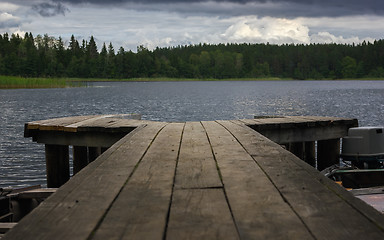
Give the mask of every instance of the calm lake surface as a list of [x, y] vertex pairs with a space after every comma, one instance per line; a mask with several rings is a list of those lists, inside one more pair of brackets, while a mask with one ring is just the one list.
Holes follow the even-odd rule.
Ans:
[[254, 82], [231, 81], [227, 82], [141, 82], [119, 83], [91, 83], [88, 87], [59, 89], [36, 89], [0, 90], [0, 187], [22, 187], [37, 184], [46, 185], [45, 172], [44, 145], [32, 143], [32, 139], [23, 137], [24, 123], [37, 120], [67, 116], [101, 114], [140, 113], [145, 120], [174, 121], [227, 120], [231, 119], [252, 118], [256, 115], [305, 115], [328, 116], [358, 118], [361, 126], [384, 126], [384, 81], [260, 81]]

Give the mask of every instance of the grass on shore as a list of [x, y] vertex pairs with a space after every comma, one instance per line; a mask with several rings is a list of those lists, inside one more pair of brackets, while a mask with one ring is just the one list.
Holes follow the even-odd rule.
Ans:
[[0, 76], [0, 89], [5, 89], [26, 88], [60, 88], [69, 87], [74, 85], [75, 84], [70, 81], [65, 80], [67, 79], [55, 78], [27, 78], [11, 76]]
[[[218, 79], [214, 79], [210, 78], [206, 79], [188, 78], [167, 78], [163, 77], [153, 78], [141, 78], [119, 79], [88, 78], [29, 78], [10, 76], [0, 76], [0, 89], [27, 88], [59, 88], [72, 87], [83, 86], [83, 82], [168, 82], [203, 81], [278, 81], [295, 80], [288, 78], [268, 77], [260, 78], [240, 78]], [[355, 80], [383, 80], [383, 78], [366, 78], [364, 79], [352, 79]]]
[[204, 79], [194, 78], [175, 78], [159, 77], [149, 78], [151, 77], [147, 77], [145, 78], [140, 78], [118, 79], [114, 79], [92, 78], [73, 78], [69, 79], [69, 81], [78, 82], [174, 82], [195, 81], [270, 81], [289, 80], [293, 80], [291, 79], [285, 79], [275, 77], [255, 78], [236, 78], [220, 79], [208, 78]]
[[190, 78], [168, 78], [164, 77], [152, 78], [141, 78], [119, 79], [97, 78], [28, 78], [12, 76], [0, 76], [0, 89], [30, 88], [60, 88], [82, 86], [81, 82], [82, 83], [87, 82], [174, 82], [197, 81], [268, 81], [291, 80], [289, 79], [285, 79], [269, 77], [265, 78], [244, 78], [222, 79], [214, 79], [210, 78], [206, 79]]
[[[174, 82], [197, 81], [289, 81], [296, 80], [298, 79], [288, 78], [271, 77], [249, 78], [230, 78], [222, 79], [206, 78], [202, 79], [196, 78], [178, 78], [156, 77], [147, 77], [145, 78], [139, 78], [119, 79], [97, 78], [73, 78], [67, 79], [67, 81], [76, 82]], [[384, 80], [384, 78], [362, 78], [358, 79], [320, 79], [323, 80], [341, 80], [350, 81], [356, 80], [360, 81], [367, 80]], [[308, 79], [301, 81], [320, 80], [318, 79]]]

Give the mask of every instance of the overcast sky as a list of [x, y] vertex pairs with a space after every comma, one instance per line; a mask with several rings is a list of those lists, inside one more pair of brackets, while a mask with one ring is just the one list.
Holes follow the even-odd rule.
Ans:
[[127, 50], [136, 50], [137, 45], [143, 45], [150, 48], [203, 43], [270, 43], [274, 44], [291, 43], [358, 43], [364, 40], [372, 42], [376, 39], [382, 39], [384, 31], [384, 0], [215, 0], [211, 1], [197, 0], [87, 0], [0, 0], [0, 33], [18, 33], [23, 36], [25, 32], [32, 32], [34, 36], [47, 34], [56, 37], [60, 36], [67, 42], [72, 34], [79, 40], [94, 36], [100, 50], [102, 42], [112, 42], [116, 51], [121, 45]]

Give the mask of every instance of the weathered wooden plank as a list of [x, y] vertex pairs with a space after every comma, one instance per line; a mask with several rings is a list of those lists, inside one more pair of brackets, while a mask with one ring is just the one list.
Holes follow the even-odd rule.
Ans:
[[260, 119], [256, 120], [259, 122], [253, 127], [258, 130], [280, 129], [294, 128], [313, 127], [313, 123], [309, 123], [309, 122], [305, 120], [300, 118], [301, 117], [291, 116], [290, 117], [286, 116], [288, 117], [274, 118]]
[[[328, 117], [315, 116], [300, 116], [295, 118], [300, 119], [301, 119], [309, 124], [312, 122], [316, 123], [316, 125], [324, 126], [335, 125], [346, 125], [349, 127], [357, 127], [358, 125], [358, 121], [357, 119], [349, 118]], [[287, 117], [290, 118], [292, 117]]]
[[354, 196], [363, 195], [368, 195], [379, 194], [383, 194], [384, 192], [384, 187], [380, 186], [381, 187], [364, 188], [357, 189], [353, 189], [348, 192], [352, 193]]
[[240, 239], [234, 222], [231, 216], [230, 210], [227, 204], [224, 193], [222, 188], [210, 188], [208, 189], [179, 189], [174, 191], [168, 226], [167, 230], [166, 239], [174, 239], [176, 240], [183, 239]]
[[136, 127], [140, 125], [148, 123], [148, 121], [144, 121], [140, 120], [124, 118], [125, 114], [120, 115], [97, 115], [83, 116], [67, 117], [36, 121], [32, 122], [25, 123], [25, 137], [29, 137], [31, 129], [32, 130], [57, 131], [74, 132], [78, 132], [80, 129], [84, 131], [90, 130], [87, 127], [100, 130], [107, 129], [109, 126], [116, 125], [115, 123], [124, 123], [111, 128], [110, 130], [116, 128], [120, 128], [121, 131], [124, 126], [125, 128], [132, 127]]
[[341, 124], [325, 126], [321, 126], [316, 124], [312, 126], [302, 127], [294, 127], [279, 128], [278, 126], [272, 127], [265, 127], [265, 125], [255, 125], [249, 126], [253, 129], [262, 134], [273, 141], [280, 144], [284, 144], [294, 142], [308, 142], [312, 141], [321, 140], [334, 139], [346, 136], [348, 131], [349, 125], [343, 125]]
[[286, 125], [283, 127], [293, 127], [293, 123], [287, 118], [282, 117], [280, 118], [271, 118], [259, 119], [255, 119], [253, 120], [257, 123], [253, 125], [249, 125], [253, 128], [259, 131], [260, 130], [268, 130], [273, 129], [273, 130], [282, 128], [283, 125]]
[[88, 115], [86, 116], [79, 116], [65, 117], [57, 118], [42, 120], [34, 121], [26, 123], [27, 128], [30, 129], [39, 129], [39, 126], [45, 125], [50, 126], [48, 125], [54, 126], [59, 125], [63, 125], [63, 126], [72, 124], [96, 117], [99, 115]]
[[[86, 119], [85, 119], [82, 121], [77, 122], [69, 124], [63, 124], [63, 131], [72, 132], [77, 132], [77, 130], [79, 126], [90, 125], [94, 125], [96, 121], [96, 126], [100, 121], [103, 123], [107, 122], [109, 121], [105, 119], [110, 119], [108, 118], [115, 116], [113, 115], [99, 115], [101, 116], [96, 116], [92, 118]], [[100, 125], [101, 124], [97, 125], [100, 126]]]
[[313, 239], [306, 226], [300, 220], [295, 213], [282, 197], [279, 192], [249, 154], [244, 149], [236, 139], [222, 126], [215, 122], [203, 122], [213, 149], [225, 188], [225, 192], [241, 238], [248, 239]]
[[133, 113], [130, 113], [126, 114], [117, 114], [113, 115], [113, 118], [125, 119], [130, 120], [141, 120], [142, 115], [140, 114]]
[[18, 224], [16, 223], [4, 222], [0, 222], [0, 233], [5, 233], [7, 232], [15, 226]]
[[317, 122], [324, 121], [334, 121], [343, 120], [344, 118], [333, 117], [323, 116], [298, 116], [295, 118], [303, 119], [305, 121], [313, 121]]
[[127, 132], [131, 130], [131, 129], [144, 124], [150, 124], [153, 122], [144, 120], [128, 119], [124, 119], [112, 118], [117, 121], [105, 127], [104, 131], [109, 132]]
[[[115, 121], [117, 122], [108, 126], [110, 128], [131, 127], [138, 126], [139, 126], [143, 124], [150, 124], [154, 122], [152, 121], [145, 120], [127, 119], [119, 119], [119, 121]], [[117, 118], [112, 118], [115, 119]]]
[[128, 119], [120, 118], [113, 116], [114, 117], [109, 117], [104, 119], [100, 119], [92, 122], [82, 124], [82, 125], [77, 126], [77, 131], [80, 132], [92, 131], [109, 132], [128, 132], [132, 130], [134, 128], [141, 125], [153, 123], [154, 122], [144, 120]]
[[[34, 218], [18, 229], [25, 235], [12, 235], [20, 239], [24, 236], [37, 235], [36, 239], [105, 239], [128, 239], [133, 238], [131, 234], [138, 238], [185, 238], [189, 236], [213, 238], [225, 238], [233, 233], [230, 220], [235, 221], [238, 234], [232, 237], [252, 238], [293, 239], [320, 238], [338, 239], [357, 238], [372, 239], [381, 238], [384, 227], [383, 216], [351, 195], [329, 180], [320, 175], [306, 164], [299, 160], [244, 125], [244, 121], [218, 121], [222, 125], [212, 122], [203, 122], [209, 138], [205, 134], [199, 123], [186, 123], [182, 139], [182, 124], [171, 124], [160, 132], [161, 122], [157, 126], [141, 127], [140, 134], [136, 136], [137, 130], [122, 139], [60, 189], [37, 209], [32, 214]], [[225, 189], [221, 183], [217, 184], [217, 169], [213, 170], [212, 164], [216, 158]], [[108, 124], [105, 128], [124, 127], [125, 121], [117, 120]], [[54, 226], [60, 233], [37, 233], [37, 231], [51, 232]], [[33, 221], [39, 224], [38, 230], [33, 230], [32, 224], [28, 225]], [[323, 118], [324, 126], [333, 123]], [[181, 142], [181, 146], [177, 150], [175, 146]], [[191, 229], [200, 229], [194, 233]], [[228, 219], [228, 212], [233, 215]], [[295, 119], [294, 124], [301, 122]], [[212, 142], [212, 150], [208, 144]]]
[[78, 129], [82, 131], [101, 131], [105, 129], [107, 127], [117, 122], [122, 120], [117, 118], [115, 119], [114, 120], [113, 115], [105, 115], [96, 118], [90, 119], [80, 122], [71, 125], [65, 126], [64, 131], [78, 131]]
[[210, 145], [205, 131], [200, 122], [188, 122], [185, 127], [183, 135], [177, 171], [176, 173], [175, 188], [203, 188], [222, 187], [222, 186]]
[[23, 199], [40, 198], [47, 198], [51, 195], [57, 191], [57, 188], [41, 188], [37, 189], [34, 189], [18, 193], [18, 198]]
[[253, 119], [260, 125], [274, 125], [288, 124], [300, 123], [294, 120], [295, 119], [284, 117], [286, 116], [283, 116], [279, 117], [265, 118]]
[[377, 211], [373, 209], [369, 209], [365, 203], [351, 199], [351, 195], [339, 186], [320, 174], [314, 169], [297, 158], [274, 143], [255, 132], [250, 133], [248, 128], [231, 123], [225, 122], [220, 122], [224, 126], [231, 131], [247, 150], [279, 190], [281, 194], [310, 230], [316, 239], [380, 239], [384, 237], [383, 226], [384, 220], [384, 216], [379, 216]]
[[348, 119], [332, 117], [303, 116], [283, 116], [285, 117], [268, 118], [264, 118], [249, 120], [241, 120], [245, 123], [252, 126], [256, 130], [282, 129], [291, 128], [298, 128], [317, 127], [332, 126], [345, 125], [351, 127], [357, 126], [357, 119]]
[[64, 127], [68, 125], [74, 124], [78, 122], [85, 121], [85, 120], [97, 118], [103, 116], [77, 116], [73, 117], [68, 117], [58, 118], [52, 119], [29, 123], [27, 128], [31, 129], [31, 125], [38, 124], [38, 128], [39, 130], [52, 131], [60, 131], [64, 130]]
[[94, 239], [162, 239], [165, 233], [167, 222], [167, 218], [169, 211], [174, 180], [175, 171], [184, 123], [170, 123], [160, 132], [143, 158], [137, 166], [135, 171], [128, 181], [111, 207], [93, 236]]
[[76, 116], [74, 117], [67, 117], [52, 119], [43, 120], [30, 122], [26, 123], [24, 127], [24, 137], [30, 137], [33, 135], [33, 131], [36, 130], [40, 130], [43, 125], [46, 129], [54, 131], [55, 130], [63, 130], [63, 126], [86, 120], [92, 118], [97, 117], [95, 116]]
[[181, 146], [177, 170], [172, 203], [166, 238], [169, 239], [237, 239], [238, 235], [237, 230], [231, 215], [229, 207], [226, 201], [222, 186], [209, 142], [205, 131], [201, 124], [197, 122], [189, 123], [185, 125]]
[[[283, 130], [291, 128], [295, 128], [308, 127], [305, 122], [304, 120], [298, 120], [294, 118], [282, 117], [280, 118], [275, 118], [255, 119], [243, 119], [237, 121], [241, 123], [242, 123], [248, 126], [257, 131], [259, 131], [263, 133], [265, 131], [272, 130], [276, 130], [280, 131], [281, 129]], [[236, 122], [237, 120], [231, 120], [232, 122]]]
[[147, 150], [158, 133], [165, 124], [160, 124], [154, 123], [149, 126], [138, 128], [119, 141], [98, 158], [77, 174], [54, 194], [42, 203], [38, 208], [21, 220], [17, 226], [8, 232], [4, 239], [24, 239], [26, 235], [31, 239], [87, 239], [92, 232], [103, 217], [107, 209], [108, 209], [134, 169], [138, 162]]
[[289, 125], [290, 124], [297, 124], [303, 122], [299, 120], [297, 120], [295, 116], [272, 116], [270, 117], [266, 116], [264, 117], [256, 117], [253, 119], [252, 120], [258, 125], [264, 125], [269, 126], [285, 124]]
[[282, 127], [280, 127], [284, 129], [287, 128], [304, 128], [315, 127], [317, 123], [316, 121], [309, 121], [305, 119], [301, 116], [285, 116], [285, 119], [286, 123], [282, 122]]

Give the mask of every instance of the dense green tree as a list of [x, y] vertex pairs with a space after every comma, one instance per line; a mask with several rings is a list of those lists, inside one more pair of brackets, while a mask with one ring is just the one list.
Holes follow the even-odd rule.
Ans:
[[107, 76], [107, 56], [108, 52], [107, 51], [106, 45], [104, 42], [101, 51], [99, 55], [98, 72], [101, 77], [106, 78]]
[[152, 51], [140, 45], [136, 52], [126, 51], [121, 46], [116, 53], [112, 44], [103, 44], [99, 52], [96, 43], [95, 39], [92, 35], [88, 41], [82, 39], [81, 43], [72, 35], [67, 46], [61, 37], [55, 38], [47, 35], [34, 37], [31, 33], [27, 33], [22, 37], [17, 34], [9, 35], [5, 32], [0, 38], [0, 75], [16, 75], [30, 77], [66, 77], [128, 78], [139, 77], [174, 77], [197, 78], [232, 78], [255, 77], [285, 77], [299, 79], [326, 79], [347, 78], [384, 77], [384, 40], [378, 40], [372, 43], [366, 42], [359, 44], [313, 44], [305, 45], [285, 44], [281, 45], [261, 44], [204, 44], [158, 48]]
[[355, 59], [349, 56], [345, 56], [342, 60], [341, 62], [342, 70], [341, 69], [343, 77], [344, 78], [352, 78], [356, 77], [357, 64]]
[[137, 70], [140, 78], [141, 77], [150, 77], [152, 76], [155, 65], [154, 64], [154, 60], [152, 56], [150, 51], [142, 45], [137, 48], [137, 53], [136, 57], [137, 59], [137, 65], [138, 69]]
[[199, 72], [200, 72], [202, 77], [207, 78], [211, 76], [212, 70], [212, 66], [210, 53], [206, 51], [202, 51], [200, 54], [199, 64], [200, 62], [199, 68]]
[[91, 35], [90, 40], [86, 46], [86, 53], [88, 58], [92, 59], [96, 59], [98, 56], [98, 52], [96, 43], [93, 36], [92, 37]]
[[111, 42], [110, 42], [108, 46], [107, 60], [106, 65], [106, 77], [113, 78], [116, 76], [116, 70], [115, 55], [115, 51], [113, 46]]
[[71, 54], [68, 54], [72, 57], [73, 56], [79, 57], [80, 55], [81, 50], [80, 49], [79, 42], [75, 39], [74, 35], [72, 35], [70, 40], [68, 48], [68, 52]]

